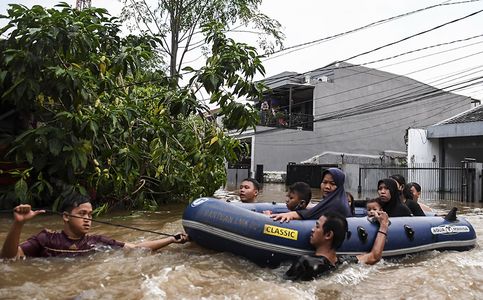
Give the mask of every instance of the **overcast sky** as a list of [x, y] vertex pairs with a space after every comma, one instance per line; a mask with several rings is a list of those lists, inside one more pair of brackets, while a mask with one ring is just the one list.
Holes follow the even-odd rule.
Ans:
[[[423, 0], [342, 0], [334, 1], [312, 0], [264, 0], [262, 7], [263, 12], [282, 23], [286, 39], [283, 44], [287, 47], [308, 42], [330, 36], [363, 26], [370, 23], [440, 3], [453, 3], [459, 1]], [[264, 61], [268, 77], [284, 71], [307, 72], [335, 61], [340, 61], [383, 45], [435, 27], [442, 24], [465, 16], [483, 9], [483, 0], [470, 3], [446, 6], [430, 9], [404, 17], [367, 29], [308, 47]], [[460, 81], [483, 76], [483, 36], [471, 40], [438, 47], [366, 66], [407, 76], [426, 83], [441, 87]], [[483, 12], [473, 16], [403, 42], [348, 61], [357, 65], [385, 58], [416, 49], [466, 38], [483, 34]], [[40, 1], [2, 0], [0, 4], [0, 13], [5, 14], [8, 3], [21, 3], [29, 6], [40, 3], [46, 6], [51, 6], [58, 2], [48, 0]], [[114, 0], [107, 1], [93, 0], [91, 5], [105, 7], [113, 15], [118, 15], [121, 9], [121, 2]], [[479, 99], [483, 99], [483, 83], [457, 92]], [[74, 6], [76, 0], [65, 0]], [[248, 39], [245, 34], [239, 38]], [[454, 79], [452, 81], [444, 80], [446, 78]]]

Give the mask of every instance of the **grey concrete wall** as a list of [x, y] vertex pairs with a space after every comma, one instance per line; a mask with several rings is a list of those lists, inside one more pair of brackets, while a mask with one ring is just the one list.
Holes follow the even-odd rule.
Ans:
[[[408, 127], [423, 128], [455, 115], [469, 108], [469, 98], [451, 93], [417, 101], [415, 97], [429, 91], [436, 91], [436, 89], [411, 79], [384, 72], [362, 67], [335, 69], [332, 82], [322, 82], [316, 83], [314, 91], [314, 114], [315, 120], [322, 120], [315, 123], [313, 132], [292, 130], [287, 129], [263, 132], [257, 131], [255, 140], [254, 155], [255, 164], [264, 164], [264, 170], [284, 171], [288, 162], [299, 162], [326, 151], [330, 151], [376, 155], [386, 150], [406, 151], [404, 136]], [[352, 111], [355, 115], [331, 119], [329, 118]], [[361, 114], [360, 110], [364, 107], [370, 108], [374, 111]]]

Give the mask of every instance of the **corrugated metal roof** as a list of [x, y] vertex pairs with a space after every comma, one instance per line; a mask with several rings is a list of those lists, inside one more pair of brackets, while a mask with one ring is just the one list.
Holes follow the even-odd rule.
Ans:
[[462, 113], [451, 118], [443, 121], [437, 124], [438, 125], [453, 124], [463, 123], [478, 122], [483, 121], [483, 105], [479, 105], [479, 106]]

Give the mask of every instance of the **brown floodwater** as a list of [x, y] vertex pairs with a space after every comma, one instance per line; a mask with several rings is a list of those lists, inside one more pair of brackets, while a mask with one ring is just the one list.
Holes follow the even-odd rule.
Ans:
[[[155, 253], [139, 250], [127, 252], [120, 250], [98, 253], [85, 257], [65, 259], [30, 259], [0, 262], [0, 299], [200, 299], [408, 299], [483, 299], [483, 252], [480, 246], [465, 252], [442, 252], [432, 251], [410, 256], [397, 260], [384, 260], [374, 266], [352, 265], [345, 266], [328, 276], [311, 282], [292, 282], [281, 279], [289, 264], [274, 269], [262, 268], [242, 258], [226, 253], [219, 253], [189, 243], [182, 245], [173, 244]], [[182, 230], [181, 217], [184, 205], [167, 205], [158, 212], [115, 213], [104, 216], [100, 220], [164, 232], [172, 233]], [[453, 206], [459, 206], [461, 216], [466, 217], [475, 227], [479, 244], [483, 246], [483, 209], [479, 205], [444, 202], [427, 202], [431, 206], [441, 212]], [[119, 240], [133, 242], [158, 238], [152, 234], [94, 223], [92, 233], [104, 234]], [[62, 229], [62, 222], [59, 216], [41, 215], [23, 227], [22, 240], [44, 228]], [[284, 201], [285, 185], [265, 185], [260, 201]], [[4, 240], [11, 223], [11, 216], [2, 215], [0, 219], [0, 242]]]

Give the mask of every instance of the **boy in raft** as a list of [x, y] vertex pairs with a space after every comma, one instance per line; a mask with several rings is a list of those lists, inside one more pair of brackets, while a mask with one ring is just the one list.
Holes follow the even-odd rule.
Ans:
[[114, 240], [101, 235], [88, 235], [92, 221], [92, 206], [90, 202], [90, 198], [76, 194], [65, 198], [61, 208], [64, 227], [61, 232], [55, 232], [45, 229], [33, 236], [23, 243], [19, 244], [21, 231], [25, 222], [46, 211], [41, 210], [33, 211], [30, 205], [26, 204], [20, 205], [14, 208], [14, 221], [1, 250], [0, 258], [35, 257], [52, 257], [57, 256], [70, 257], [95, 252], [97, 246], [106, 246], [114, 248], [145, 248], [155, 251], [172, 243], [184, 243], [188, 240], [188, 236], [182, 233], [161, 239], [142, 242], [135, 244], [126, 243]]
[[[305, 209], [309, 203], [312, 197], [311, 187], [305, 182], [296, 182], [289, 186], [287, 194], [286, 205], [289, 211], [293, 211], [301, 209]], [[265, 214], [271, 215], [273, 211], [267, 210], [262, 212]]]
[[361, 254], [354, 257], [338, 257], [336, 253], [336, 249], [341, 246], [345, 238], [348, 227], [347, 221], [345, 217], [337, 213], [331, 212], [324, 213], [316, 222], [310, 237], [310, 242], [316, 249], [314, 255], [304, 255], [294, 262], [284, 276], [285, 279], [294, 280], [310, 280], [329, 273], [335, 270], [343, 261], [353, 261], [371, 265], [376, 263], [381, 259], [386, 239], [389, 221], [387, 213], [383, 211], [377, 211], [374, 216], [380, 225], [372, 248], [370, 252]]
[[260, 185], [258, 181], [252, 178], [246, 178], [241, 182], [240, 187], [240, 189], [239, 194], [241, 202], [246, 203], [252, 203], [256, 202], [256, 199], [258, 195], [260, 189]]

